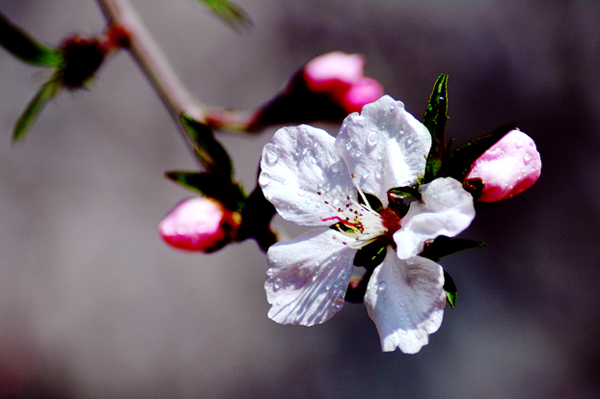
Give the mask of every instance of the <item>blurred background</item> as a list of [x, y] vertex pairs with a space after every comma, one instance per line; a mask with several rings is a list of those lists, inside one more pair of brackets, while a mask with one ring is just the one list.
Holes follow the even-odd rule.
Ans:
[[[183, 81], [200, 100], [218, 106], [251, 110], [276, 94], [295, 70], [315, 55], [335, 50], [366, 55], [366, 74], [379, 80], [389, 94], [405, 103], [407, 110], [420, 118], [434, 81], [440, 73], [450, 73], [448, 134], [460, 143], [513, 120], [536, 141], [543, 160], [543, 175], [534, 187], [497, 208], [480, 213], [462, 237], [485, 241], [490, 247], [448, 256], [443, 263], [459, 287], [458, 305], [454, 310], [447, 309], [442, 327], [419, 354], [381, 353], [378, 335], [363, 305], [348, 304], [333, 319], [317, 327], [281, 326], [269, 320], [264, 289], [265, 257], [253, 241], [232, 245], [214, 255], [193, 255], [169, 249], [157, 235], [157, 223], [176, 202], [192, 194], [163, 178], [164, 171], [196, 168], [166, 110], [126, 52], [118, 54], [102, 67], [90, 91], [64, 92], [45, 109], [24, 142], [11, 146], [12, 126], [50, 72], [26, 66], [0, 48], [0, 398], [596, 398], [600, 397], [600, 73], [600, 1], [481, 0], [328, 0], [238, 0], [254, 21], [254, 29], [239, 35], [192, 0], [140, 0], [132, 1]], [[105, 23], [93, 0], [0, 0], [0, 10], [35, 37], [54, 45], [71, 32], [99, 34]], [[276, 130], [271, 129], [254, 138], [225, 133], [218, 136], [233, 155], [238, 179], [252, 189], [260, 150]], [[294, 235], [299, 232], [278, 219], [277, 224]]]

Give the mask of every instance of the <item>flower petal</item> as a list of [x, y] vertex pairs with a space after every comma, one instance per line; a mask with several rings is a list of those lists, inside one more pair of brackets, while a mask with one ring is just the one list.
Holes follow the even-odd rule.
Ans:
[[342, 244], [340, 234], [333, 230], [316, 228], [290, 241], [277, 243], [270, 247], [267, 254], [267, 259], [269, 266], [265, 286], [268, 301], [272, 306], [268, 313], [269, 318], [279, 323], [309, 326], [324, 323], [343, 307], [345, 293], [353, 270], [353, 260], [357, 250]]
[[368, 285], [364, 301], [369, 315], [373, 320], [379, 333], [383, 351], [389, 352], [399, 348], [403, 353], [413, 354], [418, 352], [422, 347], [428, 343], [428, 335], [437, 331], [442, 322], [446, 298], [443, 288], [444, 281], [443, 270], [438, 264], [426, 258], [416, 257], [406, 261], [400, 260], [389, 250], [388, 255], [382, 264], [374, 270]]
[[275, 207], [277, 211], [284, 219], [297, 224], [308, 226], [316, 226], [331, 225], [331, 221], [325, 222], [321, 219], [331, 216], [334, 203], [344, 200], [349, 195], [356, 198], [356, 192], [343, 161], [337, 156], [337, 152], [333, 147], [335, 139], [325, 131], [306, 125], [295, 127], [280, 128], [269, 143], [265, 145], [262, 154], [259, 182], [265, 196]]
[[452, 237], [458, 234], [468, 227], [475, 216], [473, 197], [463, 189], [462, 184], [453, 178], [439, 178], [419, 188], [423, 198], [419, 201], [412, 203], [407, 214], [401, 221], [401, 227], [393, 236], [394, 240], [397, 245], [397, 255], [399, 259], [408, 259], [420, 253], [423, 249], [425, 242], [441, 235]]
[[414, 184], [419, 176], [424, 173], [426, 158], [431, 146], [431, 137], [426, 127], [405, 110], [402, 102], [393, 100], [390, 96], [385, 95], [373, 103], [365, 105], [360, 115], [356, 113], [352, 114], [346, 118], [336, 139], [335, 146], [342, 155], [348, 167], [350, 173], [355, 175], [359, 185], [364, 192], [377, 196], [387, 206], [387, 191], [392, 188]]

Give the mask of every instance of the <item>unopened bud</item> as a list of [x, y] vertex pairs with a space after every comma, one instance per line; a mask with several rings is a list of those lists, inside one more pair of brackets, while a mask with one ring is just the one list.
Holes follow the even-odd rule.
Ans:
[[483, 183], [483, 189], [477, 201], [488, 202], [493, 202], [511, 198], [532, 186], [537, 180], [541, 173], [541, 158], [534, 142], [528, 135], [518, 130], [512, 130], [480, 156], [474, 163], [466, 179], [481, 179]]
[[308, 62], [304, 68], [303, 75], [309, 90], [330, 95], [344, 108], [347, 113], [360, 112], [363, 106], [380, 98], [384, 93], [381, 84], [372, 78], [365, 77], [363, 72], [365, 63], [365, 57], [359, 54], [347, 54], [337, 51], [319, 56]]
[[241, 214], [226, 209], [216, 200], [205, 197], [194, 197], [182, 201], [173, 208], [159, 224], [159, 232], [164, 241], [172, 247], [183, 250], [208, 253], [216, 251], [222, 248], [233, 240], [241, 221]]

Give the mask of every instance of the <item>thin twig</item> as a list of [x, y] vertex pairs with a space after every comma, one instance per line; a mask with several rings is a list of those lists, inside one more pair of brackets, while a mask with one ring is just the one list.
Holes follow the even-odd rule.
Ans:
[[195, 149], [194, 144], [183, 127], [181, 115], [185, 113], [202, 123], [206, 119], [202, 104], [194, 98], [185, 88], [177, 76], [164, 55], [140, 19], [128, 0], [97, 0], [100, 7], [106, 19], [109, 24], [116, 24], [121, 27], [128, 33], [130, 42], [129, 50], [132, 56], [152, 85], [177, 125], [186, 144], [193, 153]]

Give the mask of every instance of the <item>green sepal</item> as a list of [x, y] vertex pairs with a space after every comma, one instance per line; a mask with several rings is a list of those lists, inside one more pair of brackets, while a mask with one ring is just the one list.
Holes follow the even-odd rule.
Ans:
[[233, 28], [240, 31], [243, 28], [248, 28], [252, 26], [252, 22], [249, 16], [243, 9], [227, 0], [199, 0], [213, 12], [227, 23]]
[[12, 54], [23, 61], [36, 66], [56, 67], [62, 64], [63, 60], [62, 54], [59, 49], [42, 44], [38, 42], [10, 21], [0, 12], [0, 45]]
[[239, 211], [243, 208], [247, 197], [243, 189], [232, 181], [211, 173], [204, 172], [184, 171], [171, 171], [165, 173], [165, 177], [184, 187], [202, 195], [216, 199], [228, 209], [234, 211]]
[[439, 236], [431, 242], [426, 244], [420, 255], [437, 263], [442, 257], [468, 249], [486, 247], [486, 243], [477, 241], [457, 238], [453, 238], [445, 236]]
[[24, 112], [19, 118], [15, 126], [12, 139], [13, 143], [23, 139], [38, 115], [49, 101], [57, 95], [61, 88], [61, 82], [54, 78], [52, 78], [44, 84], [37, 93], [35, 97], [31, 101]]
[[222, 145], [215, 139], [214, 134], [210, 127], [197, 121], [188, 115], [182, 114], [182, 122], [184, 127], [196, 147], [195, 154], [197, 158], [207, 171], [223, 176], [232, 178], [234, 174], [233, 164], [228, 153]]
[[462, 145], [453, 151], [448, 158], [446, 165], [446, 176], [452, 177], [462, 182], [470, 171], [473, 164], [480, 156], [509, 132], [517, 128], [516, 123], [510, 123], [502, 126], [488, 134], [476, 138]]
[[387, 251], [387, 244], [381, 240], [376, 240], [358, 250], [354, 258], [353, 264], [356, 266], [360, 266], [364, 267], [369, 270], [373, 270], [377, 266], [382, 263], [385, 258]]
[[417, 188], [410, 186], [406, 186], [402, 187], [398, 187], [388, 190], [388, 196], [391, 195], [401, 198], [408, 198], [417, 200], [421, 200], [421, 194]]
[[432, 143], [430, 151], [427, 157], [424, 180], [424, 184], [433, 180], [441, 174], [446, 151], [445, 130], [448, 117], [447, 112], [448, 107], [447, 92], [447, 88], [448, 74], [441, 74], [435, 82], [424, 116], [423, 123], [431, 133]]
[[[365, 197], [368, 202], [370, 207], [376, 212], [381, 212], [383, 209], [383, 205], [379, 199], [375, 196], [367, 193], [364, 193]], [[363, 198], [359, 194], [358, 200], [360, 204], [364, 204]]]
[[450, 305], [452, 309], [455, 307], [457, 299], [457, 288], [451, 276], [444, 269], [444, 284], [443, 288], [446, 294], [447, 301]]

